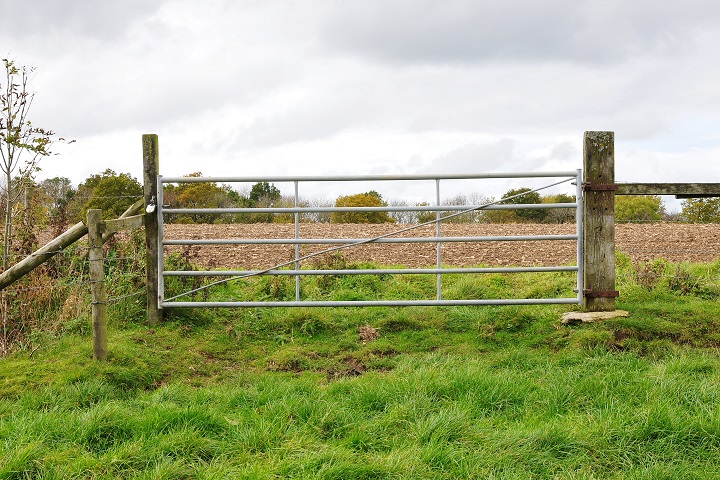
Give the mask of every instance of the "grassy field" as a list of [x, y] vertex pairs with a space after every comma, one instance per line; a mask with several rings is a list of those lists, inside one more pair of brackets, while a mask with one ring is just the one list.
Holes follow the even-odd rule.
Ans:
[[[204, 310], [174, 311], [161, 326], [142, 325], [142, 301], [136, 297], [111, 307], [110, 359], [105, 363], [92, 362], [88, 318], [80, 318], [55, 333], [36, 333], [24, 350], [0, 361], [0, 479], [134, 478], [173, 479], [192, 478], [433, 479], [478, 478], [657, 479], [720, 478], [720, 263], [695, 265], [654, 262], [635, 266], [621, 257], [618, 268], [620, 298], [618, 306], [631, 312], [630, 317], [593, 324], [562, 326], [559, 318], [569, 307], [500, 307]], [[572, 288], [572, 275], [490, 275], [473, 279], [447, 277], [446, 290], [462, 297], [487, 294], [556, 296]], [[397, 279], [390, 276], [370, 276], [351, 279], [320, 277], [305, 292], [314, 298], [355, 298], [378, 293], [386, 297], [422, 295], [434, 288], [434, 278]], [[283, 298], [293, 289], [281, 282], [264, 279], [252, 284], [225, 286], [220, 293], [255, 298]]]

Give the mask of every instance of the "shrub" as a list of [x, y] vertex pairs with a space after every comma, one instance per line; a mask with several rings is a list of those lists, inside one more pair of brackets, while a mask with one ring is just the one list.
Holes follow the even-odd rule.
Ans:
[[[387, 212], [374, 211], [372, 212], [332, 212], [331, 219], [331, 223], [371, 223], [375, 224], [384, 223], [394, 223], [394, 219], [389, 216]], [[371, 192], [339, 197], [335, 203], [335, 207], [382, 207], [386, 205], [381, 196], [376, 192]]]

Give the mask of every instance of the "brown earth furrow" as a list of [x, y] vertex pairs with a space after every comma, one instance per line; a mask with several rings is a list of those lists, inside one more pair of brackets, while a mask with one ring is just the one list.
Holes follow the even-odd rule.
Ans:
[[[720, 224], [705, 225], [659, 223], [655, 224], [616, 224], [616, 247], [635, 261], [664, 258], [670, 261], [708, 262], [720, 258]], [[499, 242], [450, 242], [442, 244], [442, 263], [446, 265], [465, 266], [482, 264], [495, 266], [516, 265], [561, 265], [574, 263], [576, 254], [575, 243], [571, 241], [503, 241]], [[205, 267], [218, 268], [267, 268], [294, 259], [294, 245], [225, 245], [217, 246], [165, 247], [170, 251], [187, 249], [192, 260]], [[252, 238], [275, 239], [294, 239], [294, 226], [289, 224], [232, 224], [228, 225], [164, 225], [165, 239], [241, 239]], [[436, 262], [436, 247], [434, 243], [403, 243], [399, 244], [379, 244], [355, 246], [341, 250], [342, 255], [352, 262], [373, 262], [385, 265], [403, 265], [411, 267], [433, 266]], [[517, 224], [449, 224], [442, 226], [441, 235], [451, 237], [553, 235], [574, 233], [575, 225]], [[387, 234], [407, 227], [403, 225], [311, 224], [300, 224], [300, 238], [329, 239], [365, 239]], [[391, 237], [435, 236], [435, 228], [426, 226]], [[302, 245], [299, 250], [302, 256], [334, 246], [333, 245]], [[314, 260], [306, 260], [302, 265], [311, 265]]]

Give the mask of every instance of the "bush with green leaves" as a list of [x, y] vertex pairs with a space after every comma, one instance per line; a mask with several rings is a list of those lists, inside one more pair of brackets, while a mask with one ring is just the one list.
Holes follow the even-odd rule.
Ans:
[[615, 195], [615, 220], [621, 222], [644, 221], [660, 221], [665, 213], [665, 209], [660, 196], [654, 195]]
[[697, 223], [720, 223], [720, 198], [694, 198], [685, 200], [682, 203], [682, 209], [681, 214], [687, 221]]

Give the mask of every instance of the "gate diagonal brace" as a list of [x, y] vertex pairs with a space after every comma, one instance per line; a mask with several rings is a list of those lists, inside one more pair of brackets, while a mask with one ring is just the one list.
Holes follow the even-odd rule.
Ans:
[[587, 289], [582, 292], [586, 298], [615, 298], [619, 297], [619, 291], [615, 290], [611, 291], [595, 291]]
[[595, 184], [588, 182], [584, 182], [582, 185], [582, 189], [584, 192], [593, 191], [600, 191], [598, 192], [607, 191], [614, 191], [618, 190], [618, 184], [614, 183], [615, 184]]

